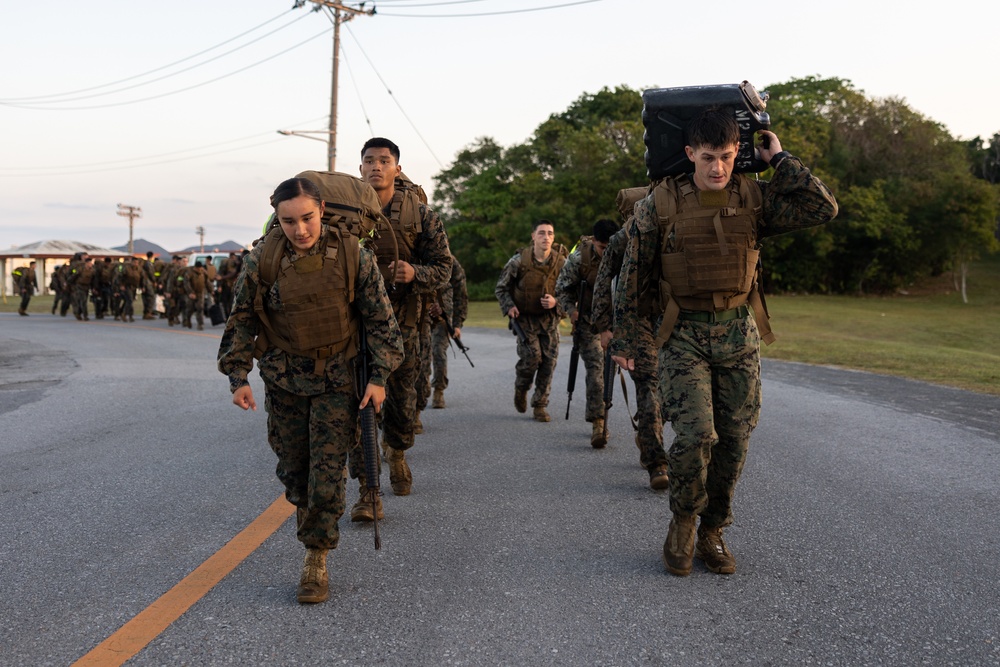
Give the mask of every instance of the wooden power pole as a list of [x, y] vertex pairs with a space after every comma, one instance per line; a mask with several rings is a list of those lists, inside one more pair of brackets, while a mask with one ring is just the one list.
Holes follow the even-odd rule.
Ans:
[[130, 206], [119, 203], [117, 206], [117, 215], [129, 218], [129, 227], [128, 254], [130, 255], [134, 254], [133, 249], [133, 235], [134, 219], [141, 217], [141, 208], [132, 206]]
[[[337, 117], [339, 76], [340, 25], [362, 14], [371, 16], [376, 14], [374, 7], [368, 10], [347, 6], [341, 2], [333, 0], [308, 0], [317, 5], [314, 11], [318, 11], [322, 8], [326, 8], [330, 15], [334, 28], [329, 124], [327, 131], [291, 131], [279, 130], [279, 134], [303, 136], [310, 139], [309, 134], [327, 134], [327, 167], [330, 172], [335, 171], [336, 158]], [[304, 5], [305, 0], [299, 0], [294, 7], [300, 7]]]

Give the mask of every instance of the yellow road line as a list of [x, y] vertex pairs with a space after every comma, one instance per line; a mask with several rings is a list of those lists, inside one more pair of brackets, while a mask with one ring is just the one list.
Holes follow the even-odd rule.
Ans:
[[116, 667], [123, 664], [139, 652], [206, 594], [230, 572], [255, 550], [287, 520], [294, 511], [294, 507], [281, 496], [246, 528], [166, 593], [88, 653], [74, 663], [74, 667], [96, 666], [105, 667]]

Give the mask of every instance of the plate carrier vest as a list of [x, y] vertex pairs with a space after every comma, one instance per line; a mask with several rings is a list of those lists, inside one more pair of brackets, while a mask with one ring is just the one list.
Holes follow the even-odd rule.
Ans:
[[[396, 260], [412, 263], [417, 237], [423, 230], [420, 206], [428, 203], [423, 190], [401, 174], [394, 182], [394, 194], [389, 206], [389, 214], [388, 221], [382, 220], [376, 228], [376, 241], [370, 246], [375, 255], [386, 288], [390, 293], [390, 300], [398, 304], [399, 298], [392, 293], [392, 289], [395, 284], [394, 274], [390, 272], [389, 265]], [[398, 324], [402, 326], [411, 327], [415, 326], [421, 309], [420, 299], [407, 285], [401, 285], [406, 290], [401, 293], [405, 296], [403, 308], [396, 313]]]
[[[312, 358], [316, 361], [314, 372], [321, 375], [325, 359], [346, 350], [348, 360], [357, 354], [357, 345], [350, 345], [357, 337], [358, 318], [354, 311], [355, 287], [360, 259], [360, 245], [352, 236], [344, 237], [337, 227], [328, 227], [319, 242], [325, 246], [319, 253], [291, 260], [284, 252], [286, 238], [280, 228], [271, 230], [264, 238], [259, 263], [260, 282], [254, 301], [254, 309], [263, 327], [255, 343], [254, 357], [258, 359], [269, 348], [276, 347], [290, 354]], [[268, 309], [264, 304], [264, 294], [280, 279], [282, 311]]]
[[520, 313], [531, 315], [544, 315], [547, 311], [541, 306], [540, 299], [546, 294], [554, 294], [556, 281], [569, 253], [563, 244], [554, 243], [551, 250], [549, 261], [543, 265], [537, 265], [533, 260], [533, 246], [527, 246], [520, 251], [520, 263], [513, 292], [513, 299]]
[[764, 343], [770, 344], [774, 339], [758, 287], [759, 253], [756, 230], [762, 219], [762, 194], [757, 182], [736, 173], [724, 191], [699, 191], [688, 176], [662, 179], [652, 190], [657, 213], [661, 242], [661, 256], [658, 295], [663, 317], [656, 339], [657, 347], [667, 343], [681, 310], [720, 312], [750, 303]]

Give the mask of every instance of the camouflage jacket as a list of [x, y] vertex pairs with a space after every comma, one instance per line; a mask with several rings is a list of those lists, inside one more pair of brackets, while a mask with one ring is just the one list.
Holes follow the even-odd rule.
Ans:
[[[661, 239], [653, 194], [636, 203], [632, 222], [628, 229], [629, 242], [625, 253], [614, 300], [614, 337], [610, 345], [613, 355], [633, 359], [641, 348], [640, 340], [654, 334], [662, 313], [654, 313], [647, 317], [639, 313], [639, 285], [658, 285], [658, 279], [651, 279], [661, 263]], [[837, 215], [837, 204], [831, 191], [805, 167], [798, 158], [789, 156], [780, 163], [770, 183], [760, 182], [763, 198], [762, 219], [756, 230], [757, 240], [827, 223]]]
[[[593, 290], [593, 297], [591, 317], [592, 333], [597, 334], [612, 329], [613, 312], [612, 307], [612, 282], [619, 274], [628, 242], [627, 229], [622, 228], [612, 236], [604, 252]], [[631, 223], [631, 217], [626, 226]]]
[[468, 295], [466, 278], [463, 267], [453, 255], [452, 260], [451, 276], [447, 284], [438, 291], [438, 301], [446, 317], [453, 328], [462, 328], [468, 315]]
[[25, 266], [24, 269], [14, 285], [15, 289], [32, 296], [38, 288], [37, 278], [35, 270]]
[[186, 295], [194, 294], [198, 297], [203, 296], [209, 289], [209, 282], [207, 272], [204, 267], [189, 267], [182, 273], [182, 287], [181, 291]]
[[[515, 306], [513, 293], [516, 282], [517, 284], [521, 260], [521, 254], [519, 250], [505, 265], [498, 280], [495, 290], [495, 294], [502, 312], [506, 316], [510, 309]], [[518, 321], [525, 330], [537, 331], [550, 331], [558, 327], [560, 320], [566, 316], [558, 300], [556, 306], [542, 315], [519, 314]], [[556, 253], [554, 249], [545, 263], [555, 261]], [[532, 257], [533, 262], [540, 264]]]
[[[383, 387], [389, 374], [399, 366], [403, 358], [402, 337], [387, 296], [374, 256], [369, 250], [361, 248], [359, 270], [356, 278], [354, 307], [365, 328], [371, 360], [371, 383]], [[248, 383], [247, 377], [252, 368], [255, 339], [262, 326], [254, 309], [254, 301], [260, 285], [259, 260], [264, 244], [260, 243], [244, 258], [242, 268], [235, 283], [232, 310], [222, 337], [218, 357], [218, 370], [229, 377], [231, 392]], [[273, 346], [263, 353], [258, 363], [259, 372], [265, 383], [299, 395], [311, 396], [342, 388], [353, 383], [353, 366], [349, 362], [349, 350], [335, 354], [326, 359], [324, 373], [316, 374], [314, 359], [287, 353]], [[280, 307], [280, 277], [265, 296], [265, 302], [276, 308]], [[317, 243], [310, 253], [318, 252], [323, 244]], [[286, 241], [286, 252], [290, 257], [293, 250]]]

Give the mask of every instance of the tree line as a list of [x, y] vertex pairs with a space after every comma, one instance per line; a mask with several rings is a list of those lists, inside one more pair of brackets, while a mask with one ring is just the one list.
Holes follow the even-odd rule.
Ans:
[[[833, 224], [767, 240], [762, 251], [765, 289], [772, 292], [884, 294], [946, 270], [963, 274], [969, 262], [1000, 249], [1000, 131], [990, 139], [957, 140], [942, 125], [920, 114], [898, 98], [869, 98], [844, 79], [807, 77], [761, 88], [770, 94], [766, 109], [783, 146], [802, 159], [836, 194], [841, 212]], [[571, 247], [600, 218], [621, 219], [614, 205], [619, 189], [648, 185], [644, 156], [641, 91], [622, 86], [582, 95], [569, 108], [544, 120], [526, 142], [505, 147], [484, 135], [462, 149], [449, 167], [435, 176], [435, 205], [448, 230], [452, 251], [465, 267], [472, 297], [489, 298], [502, 266], [517, 249], [527, 244], [534, 219], [545, 218], [554, 221], [558, 241]]]

